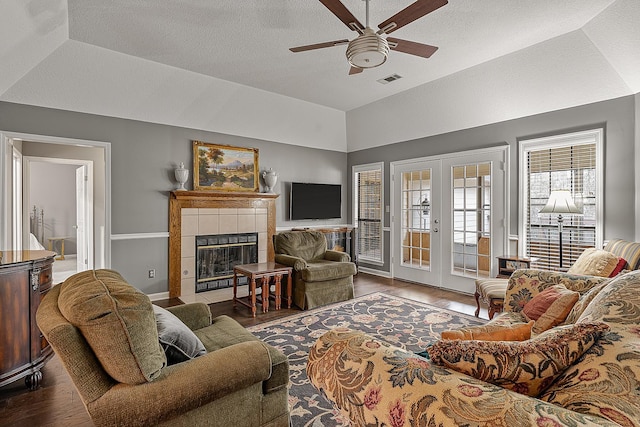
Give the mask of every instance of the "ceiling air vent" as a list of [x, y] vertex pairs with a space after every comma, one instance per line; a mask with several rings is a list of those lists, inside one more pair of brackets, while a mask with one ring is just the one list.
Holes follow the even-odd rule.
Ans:
[[387, 84], [402, 78], [403, 77], [397, 74], [393, 74], [378, 80], [377, 81], [382, 84]]

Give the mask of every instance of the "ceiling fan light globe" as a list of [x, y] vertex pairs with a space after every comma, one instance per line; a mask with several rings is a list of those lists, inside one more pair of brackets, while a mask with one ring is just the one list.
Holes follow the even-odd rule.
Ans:
[[373, 68], [381, 65], [386, 61], [389, 51], [389, 46], [387, 40], [374, 32], [371, 28], [366, 28], [363, 33], [349, 43], [346, 53], [346, 57], [352, 66], [360, 68]]

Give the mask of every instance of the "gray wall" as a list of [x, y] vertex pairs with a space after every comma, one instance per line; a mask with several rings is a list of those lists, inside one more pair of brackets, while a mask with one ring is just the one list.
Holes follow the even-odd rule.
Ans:
[[[511, 146], [511, 179], [510, 234], [517, 234], [518, 140], [602, 126], [605, 130], [605, 239], [615, 237], [633, 238], [635, 234], [634, 136], [636, 117], [634, 96], [621, 98], [450, 133], [349, 153], [307, 148], [242, 137], [122, 119], [0, 102], [0, 130], [52, 136], [102, 141], [112, 143], [112, 234], [168, 232], [168, 192], [174, 187], [173, 170], [181, 160], [192, 169], [192, 140], [260, 149], [260, 170], [272, 168], [280, 175], [275, 191], [281, 195], [277, 201], [277, 224], [279, 228], [350, 223], [351, 219], [351, 203], [343, 203], [342, 218], [331, 222], [288, 221], [288, 183], [295, 181], [337, 183], [343, 184], [343, 200], [348, 202], [351, 185], [351, 165], [385, 161], [385, 205], [389, 204], [389, 162], [507, 144]], [[167, 291], [168, 240], [164, 238], [141, 240], [112, 240], [112, 267], [120, 271], [131, 282], [148, 294]], [[389, 271], [389, 233], [385, 233], [385, 252], [387, 259], [381, 270]], [[147, 271], [153, 267], [157, 270], [156, 279], [147, 279]], [[390, 227], [389, 215], [385, 214], [385, 226]]]
[[[277, 227], [332, 225], [346, 223], [348, 191], [347, 153], [287, 145], [268, 141], [130, 120], [16, 104], [0, 102], [0, 130], [40, 135], [109, 142], [112, 150], [111, 185], [111, 210], [112, 234], [168, 232], [168, 192], [175, 187], [173, 170], [182, 161], [192, 170], [192, 140], [236, 146], [258, 148], [260, 170], [272, 169], [280, 175], [274, 191], [282, 195], [276, 201]], [[112, 240], [112, 268], [120, 271], [127, 280], [148, 294], [167, 291], [168, 238], [157, 238], [141, 240]], [[343, 184], [343, 197], [342, 218], [329, 221], [289, 221], [288, 216], [288, 184], [293, 181]], [[156, 268], [156, 279], [148, 279], [147, 270]], [[192, 188], [191, 177], [187, 188]]]
[[[385, 161], [385, 206], [390, 204], [389, 164], [394, 161], [431, 156], [507, 144], [511, 147], [511, 166], [510, 221], [509, 234], [518, 234], [518, 141], [520, 140], [600, 127], [605, 128], [605, 158], [604, 239], [617, 237], [635, 239], [635, 189], [634, 178], [635, 170], [634, 155], [636, 114], [634, 96], [628, 96], [616, 99], [532, 116], [390, 145], [349, 153], [348, 158], [349, 171], [355, 165]], [[389, 272], [390, 232], [385, 232], [385, 263], [383, 267], [366, 266], [370, 268]], [[386, 212], [384, 222], [385, 227], [390, 227], [390, 215]], [[349, 175], [349, 186], [353, 185]]]

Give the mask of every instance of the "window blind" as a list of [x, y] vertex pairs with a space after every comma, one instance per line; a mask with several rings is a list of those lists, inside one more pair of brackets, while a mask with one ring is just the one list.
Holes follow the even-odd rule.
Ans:
[[382, 168], [376, 168], [371, 170], [361, 171], [356, 173], [357, 177], [357, 244], [358, 258], [382, 262]]
[[586, 247], [595, 247], [596, 239], [596, 143], [556, 146], [546, 149], [536, 149], [527, 152], [527, 189], [528, 199], [526, 203], [526, 256], [537, 258], [536, 267], [545, 269], [560, 270], [560, 246], [558, 228], [558, 214], [540, 214], [539, 212], [546, 204], [552, 190], [569, 190], [577, 206], [582, 209], [584, 215], [563, 215], [563, 239], [562, 243], [563, 255], [563, 271], [572, 265]]

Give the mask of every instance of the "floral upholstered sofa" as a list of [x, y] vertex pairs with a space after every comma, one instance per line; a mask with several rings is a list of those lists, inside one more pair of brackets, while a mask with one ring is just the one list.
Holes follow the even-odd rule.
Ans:
[[[343, 328], [330, 331], [321, 336], [311, 349], [307, 369], [310, 380], [319, 389], [357, 426], [563, 426], [640, 426], [640, 271], [629, 272], [612, 279], [535, 270], [518, 270], [512, 275], [505, 301], [505, 312], [493, 319], [489, 324], [498, 325], [525, 323], [522, 307], [544, 290], [555, 285], [562, 285], [580, 296], [563, 323], [522, 342], [493, 341], [499, 346], [531, 347], [554, 339], [568, 346], [562, 352], [543, 346], [537, 354], [549, 355], [549, 360], [539, 359], [536, 364], [525, 363], [521, 359], [492, 355], [485, 360], [473, 353], [456, 357], [455, 352], [440, 354], [432, 350], [445, 340], [441, 340], [429, 349], [430, 359], [390, 345], [360, 332]], [[498, 381], [486, 382], [478, 378], [506, 375], [507, 371], [534, 378], [545, 372], [551, 372], [551, 376], [538, 383], [537, 391], [523, 394], [522, 390]], [[449, 359], [450, 365], [478, 363], [468, 375], [440, 364], [443, 359]], [[565, 338], [578, 330], [588, 331], [581, 340], [571, 341]], [[454, 346], [469, 343], [476, 346], [491, 345], [480, 341], [451, 340]]]

